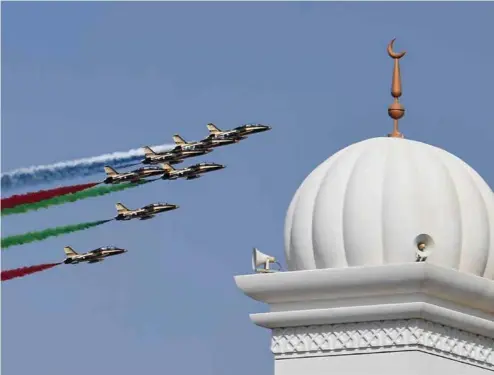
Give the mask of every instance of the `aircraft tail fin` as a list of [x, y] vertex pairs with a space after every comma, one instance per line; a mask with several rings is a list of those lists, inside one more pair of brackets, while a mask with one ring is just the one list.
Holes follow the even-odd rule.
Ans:
[[65, 246], [64, 249], [64, 251], [67, 257], [72, 257], [78, 255], [78, 254], [73, 248], [69, 246]]
[[156, 155], [156, 152], [153, 150], [148, 146], [144, 146], [143, 148], [145, 156], [147, 157], [151, 156]]
[[162, 163], [161, 166], [164, 170], [168, 172], [171, 171], [175, 170], [175, 168], [174, 167], [167, 163]]
[[120, 203], [116, 203], [116, 208], [118, 213], [121, 214], [119, 213], [124, 213], [129, 211], [129, 209], [121, 203], [119, 202]]
[[210, 134], [216, 134], [221, 132], [221, 130], [216, 126], [212, 123], [208, 123], [210, 124], [207, 124], [207, 128]]
[[187, 144], [187, 143], [180, 135], [176, 134], [173, 137], [173, 139], [176, 145], [183, 145]]
[[104, 170], [107, 175], [110, 176], [114, 176], [118, 175], [118, 172], [116, 170], [109, 166], [104, 166]]

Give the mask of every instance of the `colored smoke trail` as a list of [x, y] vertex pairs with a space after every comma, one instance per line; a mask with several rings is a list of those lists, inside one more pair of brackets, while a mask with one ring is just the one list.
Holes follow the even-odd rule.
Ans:
[[63, 195], [77, 192], [86, 189], [93, 187], [100, 183], [91, 183], [68, 186], [65, 186], [47, 190], [42, 190], [35, 192], [25, 193], [27, 194], [14, 195], [7, 198], [1, 199], [1, 209], [12, 208], [22, 204], [29, 204], [38, 202], [44, 200]]
[[15, 235], [4, 238], [1, 239], [1, 244], [2, 250], [12, 246], [16, 246], [37, 241], [41, 241], [51, 237], [54, 237], [62, 235], [92, 228], [101, 225], [112, 220], [99, 220], [101, 221], [96, 221], [58, 227], [45, 229], [45, 230], [30, 232], [20, 235]]
[[[143, 148], [129, 150], [125, 152], [118, 152], [92, 157], [57, 163], [49, 165], [35, 166], [26, 168], [22, 168], [2, 174], [1, 179], [1, 189], [6, 190], [28, 186], [32, 186], [54, 181], [67, 180], [75, 177], [88, 176], [103, 172], [103, 167], [106, 165], [122, 168], [133, 165], [141, 160], [144, 155]], [[172, 145], [164, 144], [163, 145], [151, 146], [154, 151], [159, 152], [163, 152], [172, 148]]]
[[13, 208], [5, 209], [1, 210], [1, 216], [23, 213], [27, 212], [51, 207], [52, 206], [73, 202], [80, 200], [104, 195], [124, 190], [142, 185], [152, 181], [141, 181], [143, 182], [131, 183], [127, 183], [109, 186], [98, 186], [77, 192], [72, 194], [68, 194], [49, 199], [39, 202], [31, 204], [20, 205]]
[[21, 277], [38, 272], [40, 272], [54, 267], [63, 263], [50, 263], [44, 264], [36, 265], [9, 270], [1, 271], [1, 281], [6, 281], [15, 278]]

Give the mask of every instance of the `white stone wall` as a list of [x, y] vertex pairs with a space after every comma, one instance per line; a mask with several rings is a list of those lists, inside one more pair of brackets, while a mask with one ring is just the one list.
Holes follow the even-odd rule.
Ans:
[[441, 357], [433, 354], [416, 351], [403, 351], [401, 352], [364, 354], [309, 358], [279, 359], [275, 360], [275, 375], [487, 375], [494, 374], [492, 370], [477, 367]]

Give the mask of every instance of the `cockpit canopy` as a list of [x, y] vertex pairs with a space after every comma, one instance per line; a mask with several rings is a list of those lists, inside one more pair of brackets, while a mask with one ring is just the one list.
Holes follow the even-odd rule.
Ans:
[[165, 203], [161, 202], [156, 202], [158, 203], [149, 204], [143, 207], [146, 208], [150, 208], [154, 207], [165, 206], [169, 205], [169, 203], [163, 202]]
[[245, 124], [241, 126], [235, 128], [236, 130], [240, 130], [250, 127], [257, 127], [259, 126], [264, 127], [265, 125], [258, 123], [249, 123]]

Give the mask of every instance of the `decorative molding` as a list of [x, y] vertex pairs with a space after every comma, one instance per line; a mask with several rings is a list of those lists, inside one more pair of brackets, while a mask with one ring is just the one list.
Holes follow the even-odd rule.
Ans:
[[[289, 303], [306, 303], [312, 301], [331, 301], [335, 302], [345, 299], [366, 297], [393, 296], [417, 293], [421, 293], [429, 297], [437, 298], [478, 310], [488, 314], [494, 314], [494, 280], [463, 273], [456, 270], [422, 262], [418, 263], [392, 264], [377, 266], [340, 268], [258, 274], [236, 276], [235, 281], [238, 287], [248, 296], [258, 301], [270, 304], [272, 307]], [[281, 311], [277, 307], [275, 311]]]
[[273, 329], [271, 349], [276, 359], [297, 358], [316, 356], [323, 356], [411, 350], [419, 350], [494, 370], [494, 339], [421, 319], [408, 319], [404, 320], [390, 320], [356, 323], [351, 323], [305, 326], [289, 328], [279, 328]]
[[415, 295], [418, 300], [423, 299], [429, 302], [405, 302], [398, 297], [384, 301], [379, 297], [367, 300], [368, 305], [364, 305], [364, 301], [356, 301], [352, 300], [349, 306], [310, 309], [303, 305], [296, 309], [292, 307], [293, 310], [250, 314], [251, 319], [255, 324], [269, 329], [290, 327], [330, 325], [348, 323], [396, 320], [422, 319], [483, 336], [494, 339], [494, 315], [482, 314], [474, 310], [466, 310], [454, 305], [447, 306], [444, 301], [439, 301], [419, 295]]

